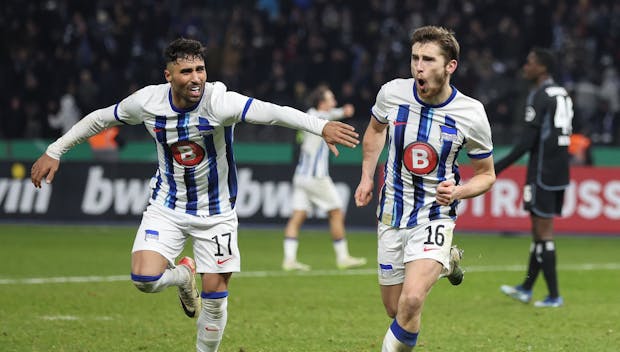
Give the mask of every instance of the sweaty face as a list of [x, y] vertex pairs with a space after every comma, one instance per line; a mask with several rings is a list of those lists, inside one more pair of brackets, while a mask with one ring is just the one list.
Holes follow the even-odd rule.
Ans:
[[449, 85], [449, 78], [456, 68], [456, 60], [446, 61], [445, 57], [441, 54], [441, 50], [439, 46], [433, 42], [421, 43], [417, 42], [412, 46], [411, 67], [412, 76], [415, 78], [418, 97], [423, 101], [430, 104], [439, 104], [446, 100], [450, 95], [452, 90]]
[[186, 56], [168, 64], [164, 72], [166, 79], [171, 85], [173, 101], [175, 107], [183, 109], [188, 108], [199, 102], [203, 94], [207, 76], [205, 64], [202, 58], [194, 56]]

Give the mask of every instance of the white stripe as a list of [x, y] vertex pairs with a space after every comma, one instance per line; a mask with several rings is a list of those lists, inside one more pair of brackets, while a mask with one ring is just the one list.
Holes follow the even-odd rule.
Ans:
[[[377, 273], [377, 269], [356, 269], [352, 270], [314, 270], [305, 272], [265, 271], [251, 271], [234, 273], [234, 277], [238, 278], [298, 276], [307, 276], [311, 277], [322, 276], [340, 276], [371, 275]], [[126, 281], [130, 281], [130, 275], [115, 275], [113, 276], [86, 276], [37, 278], [7, 279], [0, 279], [0, 285], [19, 284], [35, 284], [68, 283], [103, 282]], [[558, 266], [558, 271], [583, 271], [606, 270], [620, 270], [620, 263], [588, 263], [584, 264], [571, 264]], [[513, 272], [526, 270], [523, 265], [507, 265], [501, 266], [497, 266], [463, 266], [464, 271], [468, 273], [477, 272]]]

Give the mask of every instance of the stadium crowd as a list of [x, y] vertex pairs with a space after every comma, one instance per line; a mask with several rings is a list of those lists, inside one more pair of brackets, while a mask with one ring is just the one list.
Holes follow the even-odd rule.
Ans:
[[[562, 60], [556, 79], [571, 91], [575, 105], [575, 129], [589, 135], [595, 144], [620, 144], [620, 106], [618, 69], [620, 64], [620, 3], [614, 1], [572, 0], [520, 1], [484, 0], [441, 0], [428, 2], [396, 0], [247, 0], [237, 1], [215, 0], [202, 1], [154, 0], [52, 0], [28, 2], [7, 0], [0, 15], [1, 34], [0, 97], [0, 139], [55, 138], [93, 108], [114, 104], [140, 86], [163, 82], [161, 51], [176, 36], [198, 39], [208, 47], [208, 81], [221, 80], [231, 89], [256, 98], [304, 109], [308, 107], [307, 96], [316, 85], [323, 82], [332, 87], [340, 105], [351, 102], [356, 108], [356, 116], [349, 121], [362, 132], [380, 84], [396, 77], [410, 77], [409, 63], [403, 60], [409, 50], [409, 37], [415, 28], [428, 24], [442, 25], [455, 31], [462, 45], [460, 63], [453, 80], [458, 89], [484, 102], [490, 119], [496, 144], [510, 144], [519, 135], [527, 86], [519, 77], [522, 60], [532, 46], [550, 47]], [[244, 125], [238, 128], [236, 138], [242, 141], [294, 141], [295, 132], [271, 127]], [[136, 138], [129, 129], [124, 139]]]

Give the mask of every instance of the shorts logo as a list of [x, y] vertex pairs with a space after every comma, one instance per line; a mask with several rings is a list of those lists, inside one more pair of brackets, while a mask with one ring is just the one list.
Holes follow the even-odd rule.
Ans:
[[438, 250], [441, 248], [435, 247], [426, 247], [426, 245], [423, 249], [424, 252], [426, 252], [434, 250]]
[[150, 240], [148, 239], [154, 240], [158, 240], [159, 238], [159, 232], [155, 230], [146, 229], [145, 232], [145, 240]]
[[425, 142], [415, 141], [404, 148], [403, 162], [408, 171], [416, 175], [421, 176], [431, 173], [438, 166], [438, 153], [431, 145]]
[[221, 265], [232, 259], [233, 258], [227, 258], [225, 259], [218, 259], [217, 262], [218, 265]]

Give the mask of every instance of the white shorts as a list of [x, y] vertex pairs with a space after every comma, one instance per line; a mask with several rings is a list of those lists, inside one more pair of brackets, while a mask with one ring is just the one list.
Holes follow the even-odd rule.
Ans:
[[405, 276], [405, 264], [418, 259], [433, 259], [442, 264], [444, 268], [442, 274], [449, 273], [450, 249], [453, 237], [454, 221], [450, 219], [441, 219], [411, 228], [395, 228], [379, 222], [378, 227], [378, 276], [380, 285], [394, 285], [403, 283]]
[[147, 206], [133, 244], [132, 252], [147, 250], [158, 252], [168, 260], [171, 267], [175, 266], [176, 258], [182, 253], [187, 239], [191, 237], [193, 242], [193, 251], [198, 273], [227, 273], [240, 271], [240, 257], [237, 234], [238, 220], [235, 212], [213, 219], [215, 217], [202, 217], [178, 212], [154, 203]]
[[292, 202], [294, 210], [310, 211], [312, 205], [322, 210], [327, 211], [342, 208], [342, 203], [334, 183], [329, 176], [320, 178], [299, 176], [295, 175], [293, 179], [293, 193]]

